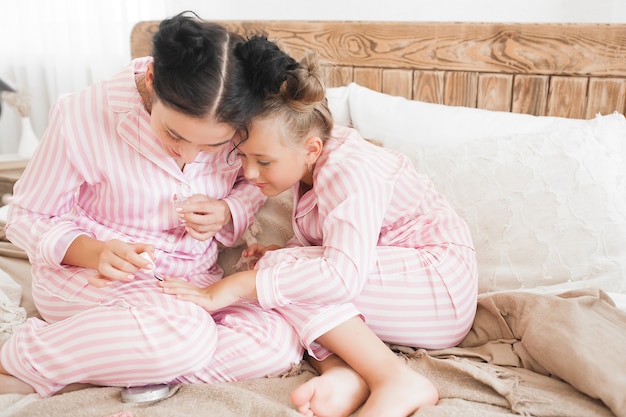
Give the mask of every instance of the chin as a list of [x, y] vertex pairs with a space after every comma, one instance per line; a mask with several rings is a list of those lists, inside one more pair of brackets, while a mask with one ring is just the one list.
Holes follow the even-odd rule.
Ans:
[[268, 197], [272, 197], [276, 196], [280, 194], [286, 190], [277, 190], [276, 188], [270, 187], [264, 187], [266, 188], [262, 188], [261, 191], [264, 195]]

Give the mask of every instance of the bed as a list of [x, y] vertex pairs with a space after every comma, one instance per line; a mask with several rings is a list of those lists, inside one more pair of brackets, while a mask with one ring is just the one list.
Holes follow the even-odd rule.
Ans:
[[[626, 24], [558, 24], [284, 21], [224, 21], [225, 26], [244, 35], [263, 33], [285, 45], [298, 58], [307, 48], [319, 51], [326, 64], [329, 103], [336, 123], [355, 127], [369, 140], [407, 153], [420, 171], [427, 173], [471, 227], [479, 261], [480, 295], [475, 323], [465, 340], [456, 347], [438, 351], [389, 346], [413, 368], [429, 376], [441, 391], [439, 405], [420, 409], [414, 416], [626, 416], [626, 230]], [[165, 401], [135, 405], [120, 402], [120, 388], [90, 388], [44, 399], [35, 396], [0, 395], [0, 416], [200, 416], [299, 416], [289, 403], [288, 392], [316, 374], [304, 361], [284, 375], [225, 384], [176, 386]], [[37, 314], [29, 292], [29, 265], [22, 252], [5, 240], [0, 247], [0, 301], [4, 336], [26, 316]], [[289, 199], [282, 195], [269, 200], [257, 215], [257, 227], [248, 236], [264, 243], [279, 242], [290, 234]], [[150, 40], [159, 22], [138, 22], [130, 36], [132, 57], [150, 55]], [[224, 249], [219, 260], [227, 271], [235, 268], [241, 248]]]

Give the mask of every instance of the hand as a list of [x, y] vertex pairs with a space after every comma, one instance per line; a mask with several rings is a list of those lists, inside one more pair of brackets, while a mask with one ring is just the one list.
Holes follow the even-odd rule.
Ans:
[[204, 241], [213, 237], [221, 230], [223, 226], [230, 222], [232, 218], [229, 206], [225, 201], [211, 198], [205, 195], [197, 194], [186, 199], [184, 202], [177, 204], [176, 210], [181, 221], [185, 223], [187, 232], [197, 240]]
[[197, 287], [182, 280], [170, 277], [166, 277], [163, 282], [157, 284], [162, 288], [164, 293], [176, 295], [177, 299], [193, 302], [202, 307], [209, 312], [213, 312], [220, 309], [235, 303], [243, 299], [256, 299], [256, 271], [246, 271], [234, 274], [224, 278], [216, 283], [204, 288]]
[[[147, 244], [133, 244], [114, 239], [104, 243], [98, 257], [98, 274], [88, 278], [88, 283], [97, 287], [103, 287], [110, 284], [115, 281], [129, 281], [134, 279], [134, 274], [141, 269], [150, 270], [155, 266], [153, 262], [155, 259], [153, 245]], [[151, 260], [146, 259], [139, 254], [147, 252]]]
[[242, 258], [255, 258], [248, 262], [248, 268], [253, 269], [257, 262], [266, 252], [281, 249], [281, 247], [277, 245], [269, 245], [265, 246], [257, 243], [255, 243], [246, 248], [242, 253]]

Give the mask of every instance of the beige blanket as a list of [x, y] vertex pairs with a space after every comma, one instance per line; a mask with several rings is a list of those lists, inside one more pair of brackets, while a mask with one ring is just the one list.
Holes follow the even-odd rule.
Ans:
[[[397, 346], [391, 346], [417, 371], [423, 373], [433, 380], [440, 390], [441, 399], [438, 405], [421, 409], [414, 416], [431, 416], [498, 417], [511, 415], [588, 417], [597, 416], [626, 416], [626, 354], [622, 351], [626, 344], [626, 314], [615, 308], [609, 298], [600, 291], [579, 291], [558, 296], [532, 294], [520, 292], [488, 295], [481, 298], [475, 323], [467, 338], [457, 347], [438, 351], [426, 351]], [[170, 398], [152, 404], [134, 405], [120, 402], [120, 388], [90, 388], [41, 400], [34, 396], [0, 396], [0, 408], [5, 403], [6, 415], [21, 417], [88, 416], [103, 417], [126, 411], [125, 416], [144, 417], [206, 416], [219, 417], [253, 416], [258, 417], [299, 416], [290, 404], [288, 395], [291, 390], [315, 374], [304, 362], [287, 376], [212, 385], [188, 385], [175, 387]]]

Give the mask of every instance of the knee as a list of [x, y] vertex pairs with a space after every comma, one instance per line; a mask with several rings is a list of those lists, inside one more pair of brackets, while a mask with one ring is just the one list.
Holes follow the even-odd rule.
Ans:
[[206, 362], [208, 358], [212, 357], [217, 347], [218, 339], [217, 326], [208, 313], [203, 316], [191, 316], [182, 314], [174, 315], [165, 313], [159, 317], [154, 317], [150, 320], [155, 324], [148, 330], [143, 331], [144, 342], [143, 347], [146, 361], [155, 372], [177, 376], [202, 367]]

